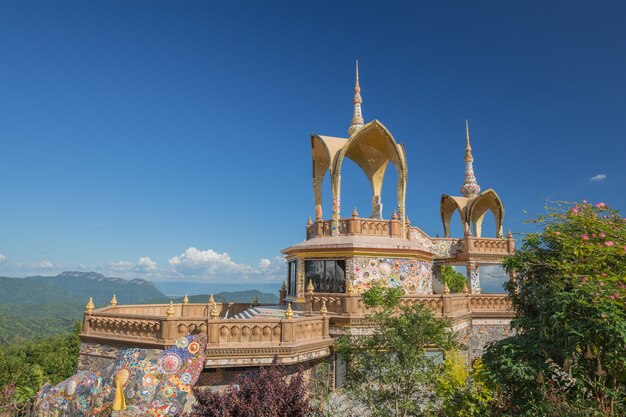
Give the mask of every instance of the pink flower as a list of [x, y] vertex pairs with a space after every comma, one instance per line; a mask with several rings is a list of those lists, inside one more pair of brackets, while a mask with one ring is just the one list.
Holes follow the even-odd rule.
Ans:
[[614, 244], [614, 242], [612, 241], [607, 241], [603, 244], [608, 247], [615, 245]]
[[582, 200], [582, 203], [587, 203], [587, 202], [586, 198], [585, 200]]
[[604, 202], [600, 202], [595, 205], [597, 208], [601, 208], [606, 207], [606, 204]]
[[572, 211], [573, 214], [577, 214], [579, 213], [579, 209], [576, 207], [572, 207], [571, 211]]
[[562, 233], [558, 231], [554, 233], [557, 235], [560, 235]]
[[601, 273], [602, 278], [603, 277], [606, 277], [608, 275], [605, 273]]
[[601, 239], [602, 238], [606, 237], [606, 234], [605, 233], [601, 233], [598, 235]]
[[596, 238], [597, 237], [595, 233], [593, 233], [592, 236], [594, 238]]
[[601, 282], [598, 284], [602, 287], [605, 285], [603, 284], [605, 283]]
[[589, 240], [589, 236], [586, 234], [582, 234], [581, 237], [583, 240]]
[[602, 313], [601, 316], [602, 318], [606, 318], [607, 317], [605, 313]]
[[613, 299], [614, 301], [615, 297], [614, 295], [610, 295], [609, 297], [612, 301]]

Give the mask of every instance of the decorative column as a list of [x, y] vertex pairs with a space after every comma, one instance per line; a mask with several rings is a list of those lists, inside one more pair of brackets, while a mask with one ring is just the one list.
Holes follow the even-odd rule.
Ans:
[[479, 294], [483, 292], [480, 286], [479, 267], [475, 262], [469, 262], [466, 264], [467, 278], [469, 285], [470, 293], [475, 294]]

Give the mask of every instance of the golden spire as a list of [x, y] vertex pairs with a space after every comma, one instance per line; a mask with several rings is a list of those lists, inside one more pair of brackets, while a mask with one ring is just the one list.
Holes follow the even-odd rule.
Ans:
[[112, 306], [116, 306], [117, 304], [117, 302], [116, 295], [114, 294], [110, 302], [111, 307]]
[[320, 312], [322, 315], [326, 315], [327, 313], [327, 309], [325, 300], [323, 298], [322, 303], [322, 305], [320, 311]]
[[186, 293], [183, 300], [183, 304], [186, 305], [190, 302], [189, 301], [187, 294]]
[[170, 304], [167, 309], [166, 312], [167, 317], [172, 317], [175, 313], [174, 307], [173, 305], [173, 301], [170, 301]]
[[293, 311], [291, 305], [291, 303], [289, 303], [287, 309], [285, 313], [285, 318], [288, 319], [292, 319], [293, 317]]
[[468, 285], [467, 287], [467, 282], [464, 282], [464, 285], [462, 290], [463, 294], [468, 294], [469, 292]]
[[460, 190], [463, 195], [464, 196], [469, 198], [478, 195], [480, 192], [480, 187], [477, 182], [473, 169], [473, 157], [471, 151], [470, 138], [469, 134], [468, 119], [466, 119], [466, 140], [465, 159], [464, 157], [465, 165], [465, 173], [464, 182]]
[[218, 317], [217, 306], [214, 299], [213, 294], [211, 294], [210, 297], [208, 305], [208, 312], [211, 319], [215, 319]]
[[346, 278], [345, 283], [345, 293], [347, 294], [351, 294], [353, 291], [352, 281], [350, 278]]
[[348, 133], [351, 137], [356, 131], [364, 126], [364, 120], [362, 114], [361, 108], [362, 100], [360, 93], [359, 77], [358, 68], [358, 59], [356, 62], [356, 79], [354, 91], [353, 106], [354, 104], [353, 116], [351, 124], [348, 129]]
[[447, 282], [444, 282], [444, 286], [443, 293], [446, 295], [450, 294], [450, 290], [448, 285]]
[[308, 292], [310, 293], [314, 292], [314, 288], [313, 281], [314, 280], [310, 279], [306, 289], [307, 291]]
[[90, 297], [86, 306], [86, 311], [91, 312], [95, 307], [92, 297]]

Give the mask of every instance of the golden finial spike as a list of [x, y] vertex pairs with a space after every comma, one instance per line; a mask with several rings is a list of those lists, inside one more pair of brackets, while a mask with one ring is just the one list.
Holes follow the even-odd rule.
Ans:
[[111, 307], [112, 306], [116, 306], [118, 302], [117, 303], [116, 295], [114, 294], [110, 302]]
[[356, 62], [356, 78], [354, 91], [353, 104], [354, 105], [352, 122], [348, 129], [348, 133], [350, 136], [356, 132], [356, 131], [364, 126], [364, 120], [362, 116], [362, 112], [361, 108], [362, 100], [360, 93], [359, 77], [358, 68], [358, 59]]
[[325, 300], [322, 300], [322, 305], [320, 309], [320, 312], [322, 315], [326, 315], [327, 313], [327, 309]]
[[284, 280], [281, 285], [281, 290], [286, 290], [286, 285]]
[[470, 148], [471, 150], [470, 144], [470, 140], [468, 124], [468, 120], [466, 117], [466, 148]]
[[256, 295], [254, 295], [252, 301], [252, 305], [254, 306], [258, 306], [259, 302], [258, 296]]
[[358, 212], [356, 206], [355, 206], [352, 213], [352, 217], [358, 217]]
[[314, 288], [313, 281], [314, 280], [310, 279], [306, 289], [307, 291], [308, 292], [310, 293], [314, 292]]
[[189, 299], [187, 294], [186, 293], [183, 300], [183, 304], [186, 305], [189, 303]]
[[464, 282], [463, 291], [462, 289], [463, 294], [468, 294], [469, 292], [468, 285], [467, 287], [467, 282]]
[[215, 302], [213, 295], [214, 294], [210, 294], [209, 303], [210, 304], [214, 304]]
[[166, 315], [169, 317], [171, 317], [175, 314], [175, 310], [173, 305], [173, 301], [170, 301], [170, 305], [168, 307], [166, 311]]
[[86, 305], [86, 311], [91, 312], [95, 307], [92, 297], [90, 297], [87, 304]]
[[293, 311], [291, 305], [291, 303], [289, 303], [287, 309], [285, 313], [285, 318], [288, 319], [292, 319], [293, 317]]
[[312, 225], [313, 223], [312, 219], [311, 218], [310, 216], [307, 221], [307, 227]]
[[353, 292], [353, 288], [351, 279], [347, 278], [345, 282], [345, 293], [350, 294]]
[[444, 294], [446, 295], [450, 294], [450, 289], [447, 283], [448, 282], [444, 282]]

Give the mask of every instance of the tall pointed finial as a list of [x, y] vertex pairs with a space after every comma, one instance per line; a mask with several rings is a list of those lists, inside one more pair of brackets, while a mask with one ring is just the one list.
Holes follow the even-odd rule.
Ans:
[[117, 302], [116, 295], [114, 294], [110, 302], [111, 307], [112, 306], [116, 306], [117, 304]]
[[292, 319], [293, 317], [293, 311], [291, 306], [291, 302], [290, 304], [289, 302], [288, 307], [284, 315], [285, 319]]
[[354, 91], [353, 105], [354, 105], [352, 122], [348, 129], [348, 133], [350, 136], [356, 132], [356, 131], [364, 126], [364, 120], [362, 114], [361, 108], [362, 100], [360, 93], [359, 77], [358, 68], [358, 59], [356, 62], [356, 81]]
[[166, 315], [167, 317], [171, 317], [174, 316], [175, 312], [174, 306], [173, 305], [173, 301], [170, 301], [170, 305], [168, 307], [166, 311]]
[[466, 138], [465, 159], [464, 157], [465, 165], [465, 173], [464, 182], [460, 190], [462, 194], [466, 197], [473, 197], [477, 195], [480, 191], [480, 187], [477, 183], [474, 173], [473, 168], [473, 157], [471, 151], [470, 139], [469, 132], [468, 121], [466, 118]]
[[92, 297], [90, 297], [86, 306], [86, 311], [91, 312], [95, 307]]
[[183, 304], [186, 305], [189, 303], [188, 295], [186, 293], [183, 300]]

